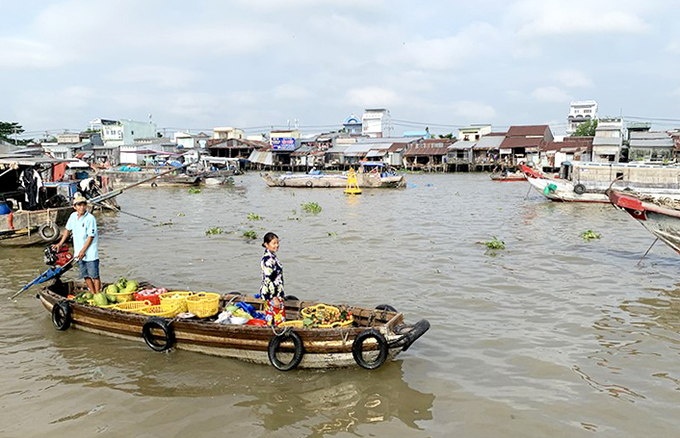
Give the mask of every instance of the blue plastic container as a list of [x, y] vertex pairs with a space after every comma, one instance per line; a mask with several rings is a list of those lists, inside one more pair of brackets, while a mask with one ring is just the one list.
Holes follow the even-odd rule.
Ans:
[[6, 215], [10, 213], [11, 211], [11, 210], [8, 205], [4, 202], [0, 202], [0, 215]]

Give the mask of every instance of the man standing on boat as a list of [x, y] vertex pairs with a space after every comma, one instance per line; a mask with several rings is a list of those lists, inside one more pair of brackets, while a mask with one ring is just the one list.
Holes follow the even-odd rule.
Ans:
[[98, 237], [98, 232], [96, 219], [91, 213], [87, 211], [87, 199], [79, 193], [74, 197], [73, 204], [74, 211], [69, 218], [59, 243], [52, 247], [56, 250], [62, 246], [66, 241], [71, 233], [73, 234], [73, 243], [74, 251], [80, 270], [81, 277], [83, 277], [90, 292], [94, 294], [98, 293], [101, 289], [99, 270]]

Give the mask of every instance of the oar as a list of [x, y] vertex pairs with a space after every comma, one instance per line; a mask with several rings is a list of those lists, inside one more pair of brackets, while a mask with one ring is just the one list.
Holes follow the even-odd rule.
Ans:
[[16, 293], [7, 299], [13, 299], [20, 294], [35, 284], [39, 284], [60, 276], [71, 268], [73, 263], [77, 259], [73, 258], [66, 263], [62, 266], [52, 267], [42, 273], [36, 278], [34, 280], [27, 284], [20, 290]]

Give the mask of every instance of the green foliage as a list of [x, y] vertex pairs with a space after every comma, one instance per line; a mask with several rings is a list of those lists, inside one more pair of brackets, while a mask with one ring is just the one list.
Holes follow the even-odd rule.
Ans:
[[31, 142], [33, 140], [21, 140], [13, 138], [12, 137], [24, 132], [23, 127], [16, 122], [4, 122], [0, 121], [0, 140], [10, 143], [20, 145], [25, 145]]
[[595, 136], [595, 131], [598, 125], [598, 120], [588, 120], [588, 121], [579, 125], [571, 136], [573, 137], [582, 136]]
[[303, 210], [308, 213], [313, 214], [319, 214], [322, 210], [322, 208], [318, 203], [314, 202], [308, 202], [310, 203], [301, 204]]
[[206, 230], [205, 234], [208, 235], [214, 235], [223, 234], [224, 232], [224, 230], [219, 227], [214, 227], [207, 230]]
[[505, 242], [498, 240], [497, 236], [493, 236], [492, 240], [487, 242], [485, 242], [487, 249], [492, 250], [504, 250], [505, 248]]
[[336, 232], [327, 232], [328, 236], [334, 237], [338, 235], [338, 233]]
[[201, 189], [197, 187], [193, 187], [188, 190], [189, 194], [196, 194], [201, 193]]
[[256, 232], [252, 230], [248, 230], [243, 232], [243, 237], [249, 239], [253, 239], [251, 240], [257, 239], [257, 236]]
[[258, 221], [262, 219], [259, 215], [252, 213], [248, 213], [247, 218], [249, 220], [254, 221]]
[[583, 232], [582, 232], [580, 236], [585, 240], [588, 241], [595, 239], [599, 239], [601, 238], [601, 234], [593, 232], [592, 230], [587, 230]]
[[454, 133], [449, 133], [444, 135], [440, 134], [439, 137], [441, 139], [450, 139], [454, 140], [457, 138], [452, 134]]

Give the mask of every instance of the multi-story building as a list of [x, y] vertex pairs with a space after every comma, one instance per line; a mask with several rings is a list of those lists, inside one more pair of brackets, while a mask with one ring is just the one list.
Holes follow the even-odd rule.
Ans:
[[595, 136], [593, 140], [592, 159], [593, 162], [619, 162], [620, 158], [623, 141], [623, 122], [622, 118], [600, 118], [595, 132]]
[[580, 125], [588, 121], [597, 120], [597, 102], [593, 100], [588, 100], [584, 101], [571, 101], [570, 110], [568, 118], [568, 127], [566, 131], [567, 135], [571, 135], [576, 129]]
[[117, 147], [119, 151], [119, 163], [127, 163], [138, 164], [140, 155], [136, 153], [139, 147], [134, 141], [138, 139], [149, 138], [155, 137], [157, 131], [156, 124], [151, 122], [140, 122], [127, 119], [114, 120], [102, 119], [95, 119], [90, 122], [90, 130], [95, 131], [100, 131], [104, 147], [108, 150], [115, 150]]
[[231, 127], [217, 127], [213, 129], [213, 139], [245, 139], [244, 131], [240, 129]]
[[391, 137], [393, 128], [392, 125], [389, 110], [385, 109], [366, 109], [362, 117], [362, 134], [374, 138]]
[[463, 141], [475, 141], [481, 139], [481, 137], [490, 133], [491, 133], [492, 125], [490, 124], [474, 124], [467, 127], [459, 128], [459, 135], [458, 140]]

